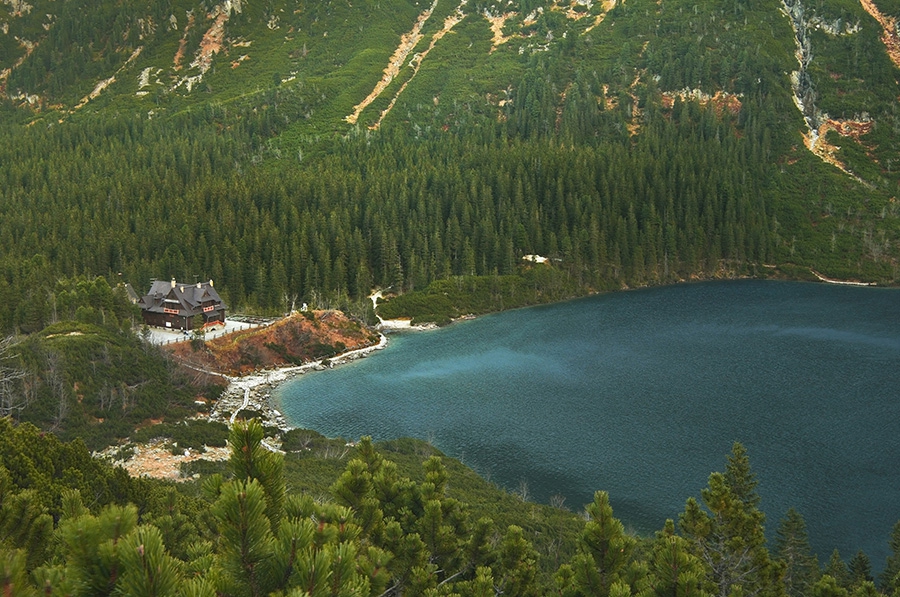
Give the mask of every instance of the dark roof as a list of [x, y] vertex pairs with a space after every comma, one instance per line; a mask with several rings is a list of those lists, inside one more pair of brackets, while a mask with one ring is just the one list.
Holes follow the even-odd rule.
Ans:
[[124, 286], [125, 291], [128, 298], [132, 304], [136, 304], [140, 302], [141, 298], [136, 292], [130, 283], [126, 283]]
[[154, 281], [148, 294], [141, 298], [139, 303], [143, 310], [158, 313], [166, 313], [166, 309], [178, 311], [177, 315], [186, 316], [193, 316], [203, 312], [203, 303], [212, 304], [214, 311], [224, 310], [228, 307], [224, 303], [214, 287], [212, 281], [192, 284], [177, 283], [174, 279], [170, 281]]

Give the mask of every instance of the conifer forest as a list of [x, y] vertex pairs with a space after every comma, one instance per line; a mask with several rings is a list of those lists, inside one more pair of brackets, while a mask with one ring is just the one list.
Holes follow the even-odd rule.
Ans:
[[[0, 0], [0, 561], [0, 588], [4, 595], [466, 596], [470, 595], [663, 596], [864, 596], [900, 594], [900, 525], [886, 538], [892, 553], [877, 578], [865, 553], [813, 557], [800, 512], [769, 520], [761, 511], [750, 456], [740, 443], [681, 514], [649, 538], [627, 533], [601, 490], [581, 513], [520, 501], [420, 441], [362, 442], [352, 447], [312, 434], [295, 450], [298, 432], [271, 430], [251, 419], [226, 428], [181, 422], [223, 391], [223, 380], [188, 367], [141, 335], [140, 310], [128, 301], [125, 284], [144, 294], [154, 280], [213, 280], [231, 312], [274, 318], [300, 306], [342, 310], [362, 325], [375, 323], [371, 293], [383, 291], [380, 315], [443, 324], [456, 317], [628, 288], [743, 277], [897, 285], [900, 272], [900, 0]], [[186, 442], [230, 447], [231, 459], [178, 484], [131, 476], [90, 453], [125, 440], [161, 419]], [[286, 454], [269, 451], [263, 438], [280, 433]]]

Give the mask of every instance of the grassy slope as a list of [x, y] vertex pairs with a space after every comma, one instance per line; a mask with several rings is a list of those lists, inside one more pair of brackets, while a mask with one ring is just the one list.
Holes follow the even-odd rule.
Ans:
[[[407, 33], [425, 5], [407, 1], [392, 2], [390, 11], [375, 3], [328, 2], [299, 6], [280, 0], [264, 4], [248, 3], [226, 23], [224, 49], [213, 58], [213, 66], [190, 94], [184, 88], [168, 91], [177, 78], [198, 72], [188, 67], [211, 20], [197, 9], [181, 70], [175, 72], [173, 61], [187, 22], [185, 13], [196, 6], [189, 0], [181, 0], [170, 7], [178, 25], [158, 24], [156, 35], [119, 44], [107, 40], [108, 54], [100, 53], [84, 71], [94, 76], [79, 79], [73, 88], [54, 92], [40, 87], [22, 90], [69, 107], [93, 88], [95, 83], [121, 68], [115, 82], [85, 109], [180, 111], [210, 103], [226, 106], [233, 102], [265, 102], [276, 80], [305, 107], [284, 133], [283, 147], [323, 134], [349, 129], [343, 118], [374, 88], [402, 34]], [[792, 35], [775, 2], [756, 3], [738, 9], [728, 2], [706, 2], [700, 10], [688, 1], [670, 0], [663, 5], [647, 0], [637, 0], [615, 7], [601, 25], [584, 34], [594, 19], [568, 20], [560, 11], [548, 10], [527, 28], [520, 13], [509, 20], [506, 30], [511, 40], [491, 53], [491, 33], [484, 16], [467, 6], [468, 16], [435, 46], [398, 101], [390, 121], [442, 125], [468, 114], [490, 112], [487, 99], [517, 86], [527, 66], [541, 57], [543, 47], [575, 53], [577, 61], [557, 61], [551, 73], [562, 91], [575, 68], [599, 73], [617, 94], [634, 79], [635, 69], [651, 67], [647, 75], [659, 74], [668, 63], [685, 55], [699, 55], [711, 61], [712, 72], [689, 68], [677, 79], [710, 92], [733, 84], [717, 74], [716, 62], [722, 58], [738, 59], [751, 50], [758, 65], [777, 60], [782, 73], [794, 68]], [[815, 56], [813, 72], [823, 110], [835, 115], [868, 112], [880, 119], [897, 96], [895, 76], [879, 41], [879, 26], [854, 1], [831, 0], [808, 11], [825, 19], [859, 20], [862, 32], [838, 38], [814, 31]], [[39, 42], [31, 61], [43, 59], [54, 38], [54, 27], [45, 32], [40, 15], [60, 12], [54, 3], [37, 0], [33, 11], [19, 18], [0, 14], [9, 24], [11, 33], [0, 38], [7, 46], [14, 33]], [[360, 123], [372, 123], [413, 73], [408, 60], [388, 89], [363, 113]], [[456, 3], [442, 0], [423, 29], [424, 36], [414, 52], [424, 51], [446, 17], [457, 9]], [[147, 96], [136, 97], [138, 75], [148, 67], [155, 70]], [[23, 50], [11, 49], [0, 60], [0, 68], [11, 65]], [[108, 6], [97, 21], [117, 22], [115, 11]], [[488, 2], [484, 7], [498, 13], [517, 8]], [[663, 50], [675, 51], [665, 63], [651, 60]], [[140, 56], [126, 67], [124, 63], [138, 45], [144, 49]], [[682, 22], [661, 38], [656, 33], [673, 22]], [[889, 0], [882, 0], [883, 9], [890, 14], [893, 8]], [[780, 93], [789, 94], [786, 76]]]

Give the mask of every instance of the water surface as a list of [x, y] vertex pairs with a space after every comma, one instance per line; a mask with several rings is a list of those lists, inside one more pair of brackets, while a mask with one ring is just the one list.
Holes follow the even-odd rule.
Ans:
[[744, 281], [685, 285], [597, 296], [565, 303], [507, 312], [453, 325], [436, 332], [393, 335], [388, 350], [328, 372], [308, 374], [282, 387], [277, 396], [290, 424], [349, 439], [371, 434], [377, 441], [406, 436], [424, 438], [511, 491], [526, 487], [532, 499], [545, 502], [558, 493], [572, 509], [580, 509], [598, 488], [609, 491], [616, 515], [632, 530], [648, 534], [679, 515], [688, 496], [698, 496], [712, 470], [722, 470], [734, 440], [747, 445], [771, 535], [789, 506], [805, 516], [814, 548], [823, 564], [836, 546], [845, 559], [864, 548], [877, 570], [883, 566], [891, 526], [900, 518], [900, 290], [780, 282]]

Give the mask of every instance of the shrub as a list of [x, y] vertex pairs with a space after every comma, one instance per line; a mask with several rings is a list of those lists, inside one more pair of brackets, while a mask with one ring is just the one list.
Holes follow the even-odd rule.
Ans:
[[193, 420], [189, 420], [174, 424], [165, 423], [144, 428], [135, 432], [131, 438], [136, 442], [147, 442], [155, 438], [165, 437], [171, 439], [178, 447], [178, 452], [187, 449], [201, 450], [206, 446], [224, 447], [227, 443], [228, 433], [228, 426], [220, 422]]
[[287, 452], [292, 452], [304, 450], [310, 450], [320, 446], [325, 442], [327, 442], [327, 438], [320, 433], [316, 431], [308, 429], [292, 429], [282, 434], [282, 449]]

